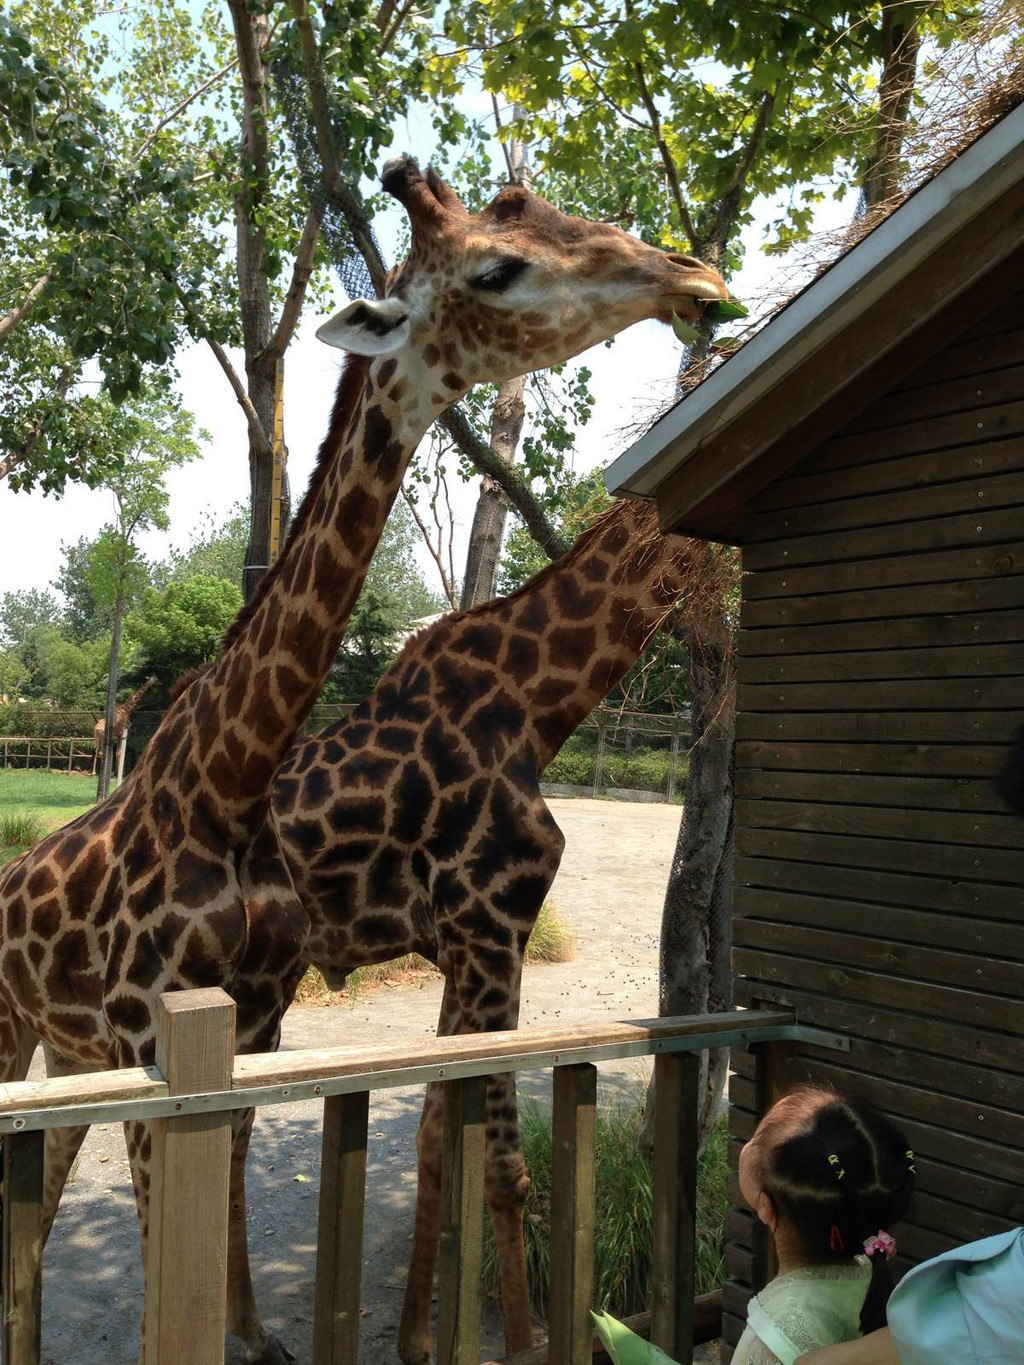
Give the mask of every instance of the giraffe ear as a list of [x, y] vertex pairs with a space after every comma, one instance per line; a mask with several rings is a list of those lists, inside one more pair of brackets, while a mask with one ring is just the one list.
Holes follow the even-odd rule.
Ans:
[[392, 296], [381, 300], [354, 300], [317, 329], [316, 337], [327, 344], [359, 355], [380, 355], [397, 351], [405, 344], [409, 334], [409, 308], [403, 301]]

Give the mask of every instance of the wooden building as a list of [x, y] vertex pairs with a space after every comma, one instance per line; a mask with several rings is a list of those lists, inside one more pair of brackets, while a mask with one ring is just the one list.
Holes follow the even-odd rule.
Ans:
[[[792, 1004], [802, 1021], [849, 1035], [849, 1056], [806, 1050], [794, 1057], [787, 1080], [810, 1076], [868, 1096], [899, 1120], [918, 1155], [918, 1193], [901, 1235], [897, 1268], [1024, 1221], [1024, 824], [998, 797], [992, 780], [1024, 713], [1024, 106], [995, 125], [844, 256], [610, 467], [612, 492], [656, 499], [665, 528], [742, 546], [743, 572], [738, 664], [734, 965], [737, 1001]], [[764, 1249], [750, 1214], [737, 1207], [730, 1216], [725, 1340], [736, 1342], [749, 1292], [765, 1274]], [[747, 1057], [737, 1057], [731, 1095], [733, 1154], [753, 1129], [758, 1102]]]

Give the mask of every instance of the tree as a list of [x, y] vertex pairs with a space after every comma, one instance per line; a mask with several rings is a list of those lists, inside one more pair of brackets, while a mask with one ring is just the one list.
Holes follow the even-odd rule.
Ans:
[[31, 632], [40, 625], [51, 625], [60, 617], [60, 606], [55, 597], [46, 590], [24, 589], [5, 592], [0, 599], [0, 640], [6, 647], [16, 650], [23, 646]]
[[167, 561], [152, 566], [152, 577], [156, 587], [172, 580], [184, 580], [197, 574], [224, 579], [234, 584], [241, 584], [251, 519], [247, 505], [237, 504], [235, 509], [218, 525], [207, 513], [203, 530], [195, 531], [188, 547], [172, 550]]
[[161, 390], [145, 389], [119, 407], [123, 447], [117, 470], [105, 482], [115, 505], [113, 521], [104, 527], [90, 549], [85, 581], [97, 606], [111, 610], [111, 638], [103, 760], [99, 777], [98, 801], [107, 795], [116, 745], [115, 717], [123, 618], [127, 598], [148, 580], [148, 568], [134, 540], [142, 531], [152, 528], [165, 530], [169, 524], [164, 477], [169, 470], [198, 456], [199, 450], [192, 415], [169, 403]]
[[211, 661], [216, 654], [221, 637], [242, 605], [241, 593], [237, 583], [212, 574], [196, 573], [186, 577], [173, 579], [162, 589], [147, 587], [143, 592], [141, 602], [129, 616], [126, 628], [139, 657], [135, 671], [155, 674], [166, 693], [185, 672]]
[[[147, 30], [136, 46], [125, 43], [116, 63], [109, 62], [109, 41], [95, 28], [87, 41], [80, 29], [102, 22], [91, 4], [56, 5], [52, 0], [14, 5], [0, 23], [4, 60], [0, 73], [2, 208], [6, 248], [0, 268], [0, 474], [17, 486], [59, 493], [69, 478], [96, 485], [111, 472], [115, 456], [107, 428], [116, 415], [106, 397], [117, 401], [140, 387], [145, 369], [165, 366], [183, 330], [178, 295], [197, 295], [202, 271], [196, 251], [185, 268], [182, 256], [194, 241], [209, 197], [199, 186], [191, 161], [172, 150], [167, 116], [159, 129], [140, 131], [139, 122], [159, 121], [158, 102], [172, 79], [165, 73], [158, 90], [145, 76], [140, 47], [152, 47], [163, 19], [170, 30], [177, 12], [170, 0], [158, 0], [138, 26]], [[195, 44], [166, 41], [162, 41], [178, 72], [183, 60], [203, 65]], [[91, 395], [78, 387], [85, 363], [95, 361], [103, 375], [104, 393]], [[218, 269], [219, 253], [206, 252], [205, 274]]]

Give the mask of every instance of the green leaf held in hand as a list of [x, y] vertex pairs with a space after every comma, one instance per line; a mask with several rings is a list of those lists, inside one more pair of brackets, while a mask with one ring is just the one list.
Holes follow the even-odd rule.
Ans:
[[592, 1312], [595, 1328], [604, 1346], [615, 1365], [677, 1365], [663, 1350], [637, 1335], [622, 1323], [606, 1312], [599, 1314]]

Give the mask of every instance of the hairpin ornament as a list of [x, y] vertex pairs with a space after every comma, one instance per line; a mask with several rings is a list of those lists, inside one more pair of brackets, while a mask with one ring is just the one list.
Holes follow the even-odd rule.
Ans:
[[[837, 1154], [832, 1154], [827, 1157], [829, 1165], [834, 1168], [839, 1167], [839, 1158]], [[840, 1167], [838, 1170], [833, 1169], [837, 1179], [840, 1180], [845, 1176], [845, 1169]]]
[[914, 1152], [908, 1149], [905, 1153], [905, 1157], [908, 1162], [910, 1172], [916, 1175], [915, 1157]]
[[836, 1253], [844, 1253], [846, 1249], [842, 1235], [836, 1223], [832, 1223], [830, 1230], [830, 1236], [829, 1247], [831, 1252]]
[[863, 1244], [865, 1254], [870, 1257], [879, 1252], [885, 1255], [887, 1260], [892, 1259], [896, 1252], [896, 1240], [888, 1233], [880, 1229], [877, 1235], [868, 1237]]

